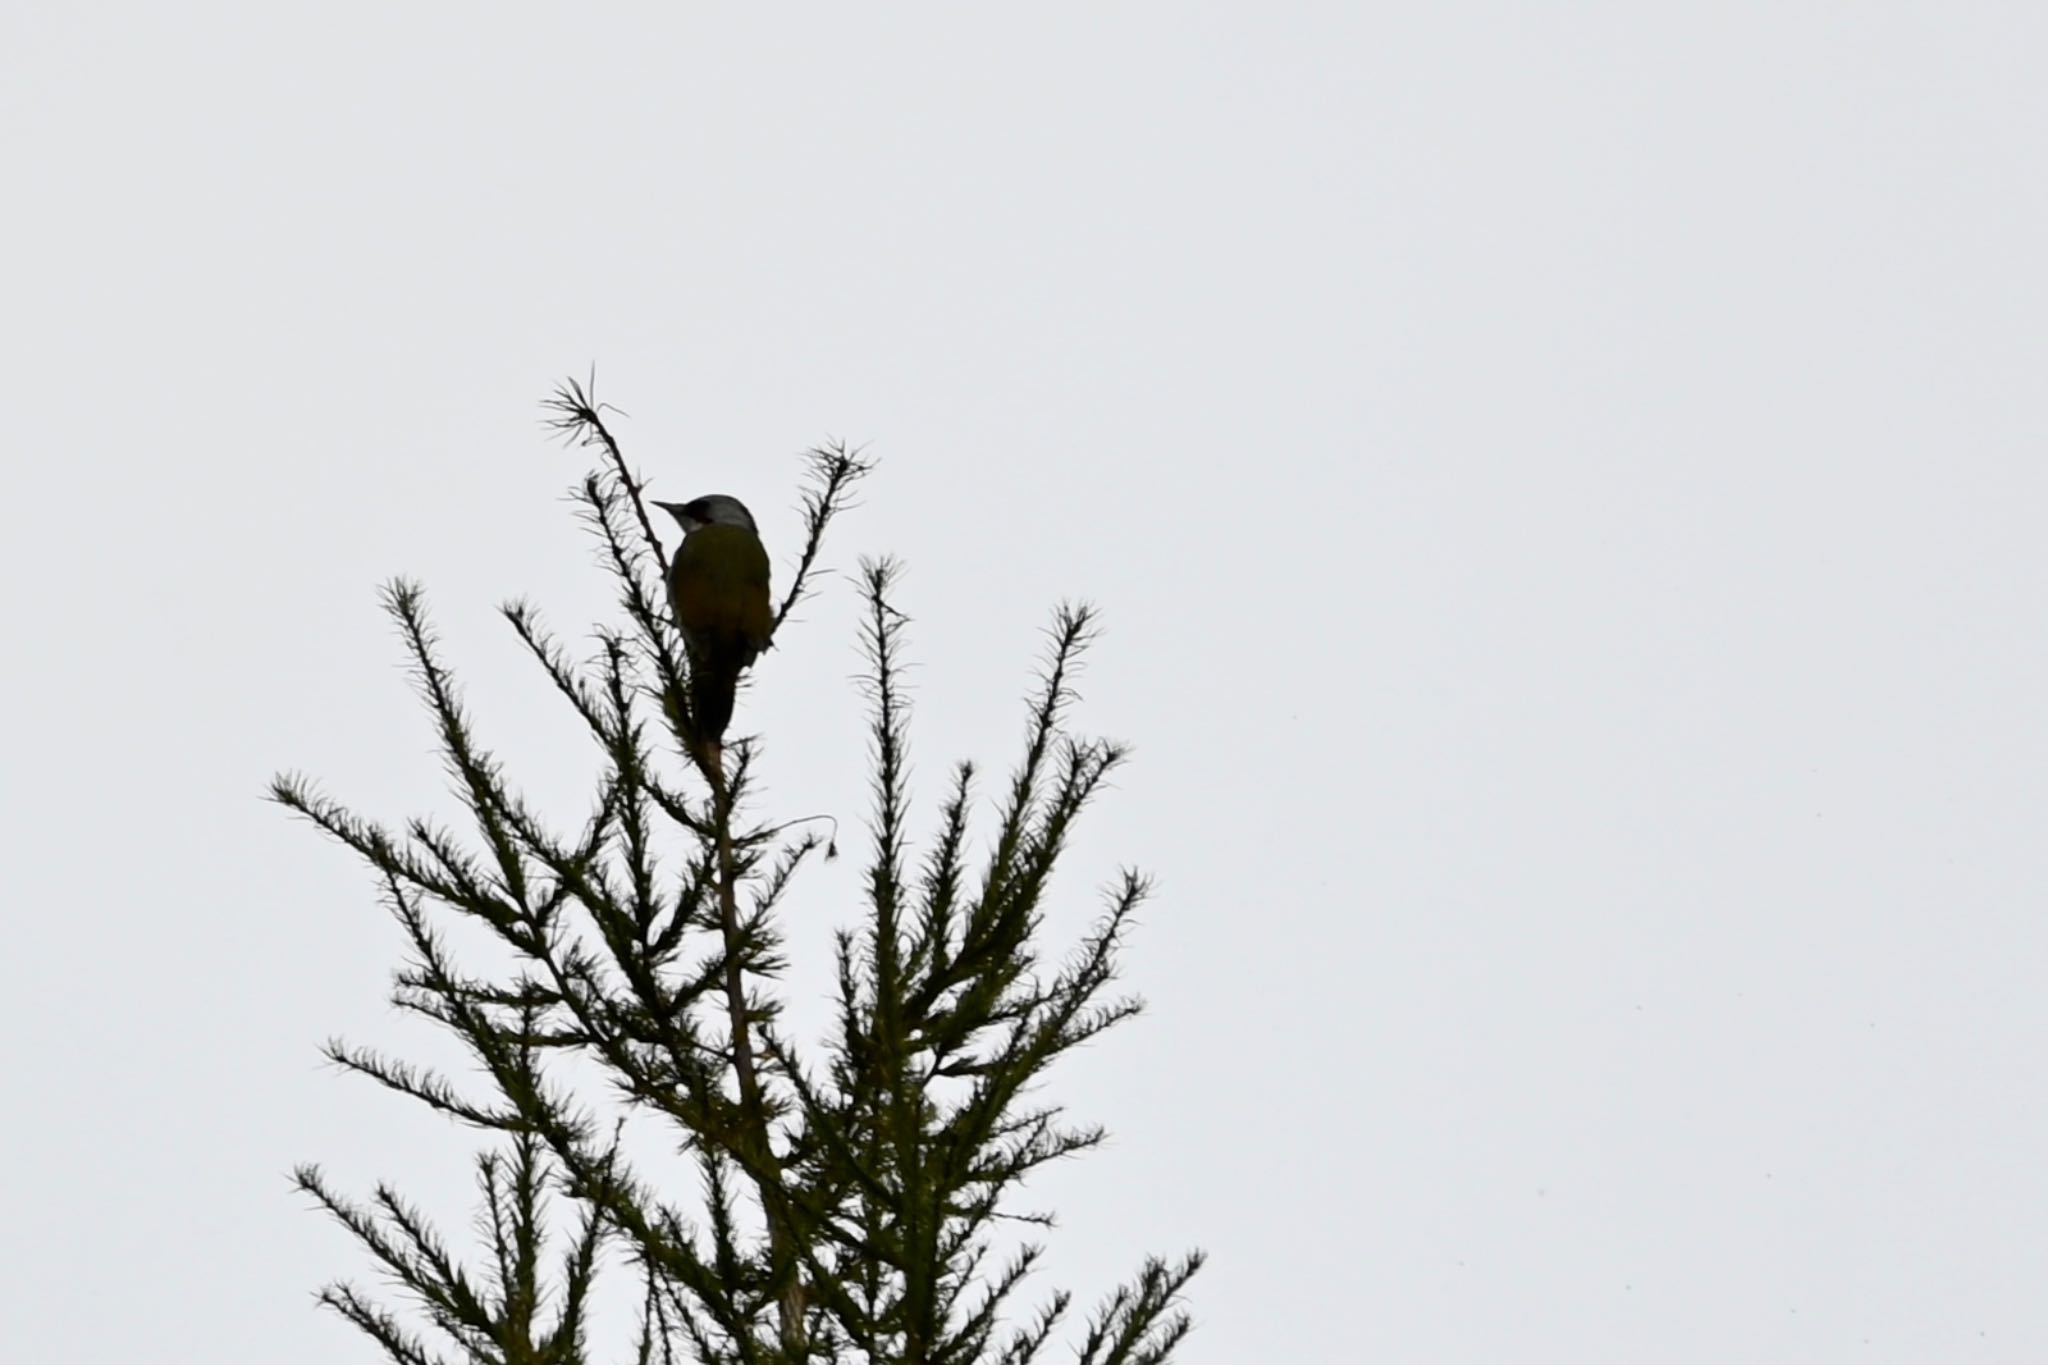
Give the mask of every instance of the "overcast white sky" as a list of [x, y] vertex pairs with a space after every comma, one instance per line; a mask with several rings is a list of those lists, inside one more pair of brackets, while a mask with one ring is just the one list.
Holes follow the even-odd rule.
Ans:
[[[907, 558], [925, 814], [955, 757], [1007, 766], [1045, 612], [1071, 594], [1106, 611], [1081, 723], [1134, 742], [1138, 758], [1074, 847], [1057, 927], [1071, 932], [1121, 861], [1152, 868], [1162, 890], [1127, 963], [1152, 1012], [1073, 1063], [1055, 1094], [1117, 1139], [1043, 1186], [1064, 1217], [1047, 1277], [1091, 1301], [1151, 1251], [1210, 1248], [1184, 1362], [2035, 1362], [2048, 1358], [2047, 555], [2048, 9], [2032, 3], [860, 6], [12, 4], [0, 17], [0, 383], [6, 396], [0, 864], [9, 874], [0, 1315], [23, 1360], [364, 1362], [375, 1353], [309, 1295], [364, 1262], [285, 1182], [309, 1158], [350, 1191], [390, 1177], [464, 1231], [469, 1136], [318, 1064], [328, 1034], [424, 1056], [434, 1045], [383, 1003], [400, 944], [357, 865], [258, 798], [273, 770], [302, 767], [370, 815], [447, 810], [443, 780], [373, 590], [394, 572], [423, 578], [484, 732], [544, 805], [580, 814], [590, 754], [492, 610], [527, 593], [573, 636], [608, 598], [561, 494], [582, 466], [539, 431], [537, 400], [594, 361], [633, 455], [667, 497], [726, 490], [752, 503], [778, 556], [794, 548], [796, 453], [830, 434], [868, 443], [883, 465], [828, 553]], [[836, 582], [768, 661], [740, 722], [766, 735], [773, 807], [857, 818], [865, 807], [850, 588]], [[814, 870], [793, 910], [797, 1009], [819, 1011], [828, 934], [858, 907], [858, 859]]]

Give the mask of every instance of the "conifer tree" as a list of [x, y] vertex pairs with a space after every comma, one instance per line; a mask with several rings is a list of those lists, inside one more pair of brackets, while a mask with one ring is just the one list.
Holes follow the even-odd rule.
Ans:
[[[598, 745], [601, 771], [588, 818], [571, 833], [549, 828], [473, 730], [416, 584], [396, 580], [383, 593], [469, 823], [465, 836], [421, 818], [395, 829], [355, 814], [297, 774], [276, 778], [271, 795], [367, 862], [409, 949], [391, 998], [455, 1037], [482, 1077], [477, 1094], [446, 1075], [338, 1040], [325, 1048], [331, 1061], [463, 1123], [478, 1134], [479, 1249], [463, 1260], [414, 1204], [387, 1186], [351, 1199], [307, 1164], [295, 1184], [349, 1231], [400, 1293], [393, 1305], [340, 1281], [319, 1296], [400, 1364], [578, 1365], [587, 1360], [591, 1288], [599, 1273], [635, 1275], [636, 1362], [1024, 1365], [1070, 1351], [1084, 1365], [1158, 1365], [1190, 1330], [1179, 1296], [1203, 1258], [1152, 1259], [1083, 1315], [1065, 1290], [1020, 1303], [1042, 1246], [1011, 1231], [1052, 1222], [1016, 1202], [1033, 1171], [1104, 1140], [1036, 1096], [1059, 1056], [1139, 1011], [1134, 997], [1110, 995], [1120, 950], [1149, 886], [1131, 870], [1113, 881], [1100, 920], [1056, 962], [1043, 957], [1044, 896], [1075, 820], [1126, 757], [1123, 747], [1068, 731], [1072, 676], [1094, 633], [1088, 607], [1060, 608], [1028, 710], [1022, 755], [984, 816], [973, 765], [954, 768], [929, 838], [913, 846], [903, 630], [893, 562], [867, 561], [861, 571], [865, 700], [873, 770], [864, 906], [836, 940], [837, 1017], [828, 1035], [807, 1048], [780, 1027], [778, 909], [795, 876], [822, 850], [819, 835], [754, 813], [752, 743], [693, 745], [686, 656], [664, 607], [665, 550], [592, 386], [568, 381], [548, 401], [550, 425], [597, 461], [573, 494], [619, 592], [620, 618], [597, 629], [591, 658], [575, 658], [522, 602], [501, 609], [521, 643]], [[825, 532], [870, 466], [837, 444], [810, 452], [803, 543], [776, 625], [809, 591]], [[655, 1125], [696, 1170], [692, 1189], [665, 1188], [634, 1167], [626, 1119]], [[487, 970], [455, 961], [445, 929], [460, 919], [483, 928], [502, 962]]]

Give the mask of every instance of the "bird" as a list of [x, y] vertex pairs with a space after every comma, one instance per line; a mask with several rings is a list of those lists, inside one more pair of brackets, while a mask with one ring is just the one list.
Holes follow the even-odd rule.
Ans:
[[673, 617], [683, 637], [690, 665], [690, 727], [701, 758], [714, 769], [718, 766], [723, 736], [731, 720], [739, 676], [769, 646], [775, 624], [770, 599], [770, 562], [751, 513], [736, 497], [711, 493], [684, 503], [654, 502], [681, 524], [684, 535], [670, 562], [667, 587]]

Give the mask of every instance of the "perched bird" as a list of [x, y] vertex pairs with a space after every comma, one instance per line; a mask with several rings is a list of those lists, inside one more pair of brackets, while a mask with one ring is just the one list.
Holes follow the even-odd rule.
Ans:
[[732, 713], [739, 676], [769, 644], [774, 622], [770, 599], [770, 563], [751, 514], [737, 498], [714, 493], [683, 503], [653, 503], [678, 520], [685, 534], [671, 561], [668, 584], [671, 610], [683, 636], [690, 663], [690, 709], [697, 742], [714, 765]]

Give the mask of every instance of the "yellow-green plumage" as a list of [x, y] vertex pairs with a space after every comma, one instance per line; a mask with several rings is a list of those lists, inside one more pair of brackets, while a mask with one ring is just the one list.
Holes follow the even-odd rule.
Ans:
[[668, 586], [673, 613], [684, 637], [691, 663], [691, 709], [699, 743], [718, 745], [731, 719], [739, 674], [767, 647], [773, 632], [769, 558], [757, 534], [748, 527], [728, 524], [699, 525], [685, 536], [672, 559]]

